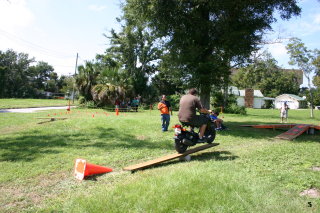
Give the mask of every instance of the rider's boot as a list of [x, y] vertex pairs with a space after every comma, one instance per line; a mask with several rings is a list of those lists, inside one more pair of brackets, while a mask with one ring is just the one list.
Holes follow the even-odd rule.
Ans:
[[208, 141], [203, 137], [204, 138], [200, 138], [196, 141], [199, 143], [204, 143]]

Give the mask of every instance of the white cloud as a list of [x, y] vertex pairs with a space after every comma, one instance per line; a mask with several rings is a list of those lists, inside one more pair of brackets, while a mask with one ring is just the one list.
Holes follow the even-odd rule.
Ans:
[[107, 8], [106, 6], [91, 5], [89, 6], [89, 10], [96, 11], [101, 11]]
[[283, 67], [284, 68], [288, 68], [289, 55], [287, 54], [286, 45], [283, 43], [274, 43], [276, 44], [272, 44], [266, 45], [262, 50], [261, 48], [261, 52], [265, 50], [267, 50], [277, 61], [279, 66]]
[[[74, 72], [75, 60], [75, 54], [73, 57], [53, 50], [53, 48], [42, 42], [43, 38], [50, 39], [44, 31], [35, 25], [36, 18], [27, 4], [27, 0], [0, 0], [0, 50], [5, 51], [8, 49], [12, 49], [17, 52], [21, 52], [29, 54], [29, 57], [35, 57], [36, 61], [43, 61], [47, 62], [54, 67], [55, 71], [60, 74], [68, 74]], [[28, 34], [30, 36], [26, 38]]]
[[35, 18], [34, 14], [28, 9], [26, 4], [26, 0], [14, 0], [6, 1], [2, 0], [1, 2], [0, 0], [0, 28], [8, 32], [13, 33], [20, 30], [21, 29], [29, 27], [33, 22]]
[[315, 16], [314, 14], [314, 20], [312, 21], [316, 24], [319, 24], [320, 26], [320, 14], [316, 14]]
[[285, 45], [281, 43], [278, 43], [270, 45], [268, 47], [269, 52], [275, 57], [282, 57], [287, 56], [287, 51]]
[[299, 37], [313, 35], [319, 32], [320, 30], [320, 25], [316, 23], [315, 22], [315, 18], [314, 21], [310, 20], [311, 21], [298, 20], [288, 23], [284, 26], [285, 31], [290, 32], [290, 37]]

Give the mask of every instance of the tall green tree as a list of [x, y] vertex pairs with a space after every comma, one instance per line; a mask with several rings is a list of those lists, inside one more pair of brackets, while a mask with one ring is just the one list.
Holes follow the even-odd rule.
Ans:
[[29, 75], [31, 82], [32, 80], [32, 87], [37, 89], [37, 91], [41, 91], [58, 92], [57, 84], [58, 74], [54, 72], [54, 68], [46, 62], [40, 61], [41, 62], [37, 62], [37, 64], [28, 68], [28, 77]]
[[58, 75], [54, 71], [53, 67], [46, 62], [40, 61], [35, 65], [31, 65], [36, 62], [34, 58], [30, 58], [28, 54], [24, 53], [18, 53], [12, 50], [8, 50], [5, 52], [0, 51], [0, 98], [37, 98], [41, 97], [41, 92], [45, 91], [58, 92], [59, 88], [57, 84], [58, 79]]
[[111, 36], [105, 36], [110, 39], [110, 45], [111, 47], [106, 50], [106, 55], [119, 63], [122, 69], [122, 80], [127, 84], [131, 84], [135, 93], [142, 95], [147, 92], [146, 91], [148, 87], [148, 82], [149, 78], [156, 70], [156, 64], [154, 63], [160, 56], [160, 52], [156, 42], [154, 35], [150, 31], [146, 30], [144, 26], [136, 22], [132, 22], [132, 20], [123, 18], [124, 19], [118, 19], [119, 23], [123, 23], [122, 27], [121, 32], [118, 33], [113, 30], [111, 32]]
[[313, 84], [318, 88], [320, 88], [320, 76], [318, 75], [316, 75], [313, 79]]
[[314, 115], [313, 108], [314, 108], [312, 87], [311, 84], [311, 75], [319, 70], [319, 62], [320, 52], [317, 50], [309, 50], [302, 41], [301, 39], [297, 38], [292, 38], [289, 42], [286, 47], [288, 52], [290, 55], [290, 60], [289, 64], [293, 65], [297, 65], [302, 71], [308, 82], [309, 91], [310, 99], [310, 105], [311, 113], [310, 115], [313, 119]]
[[93, 100], [93, 98], [91, 92], [92, 88], [97, 84], [97, 78], [100, 72], [99, 71], [95, 63], [90, 61], [86, 61], [85, 64], [86, 65], [80, 65], [78, 68], [78, 75], [76, 75], [75, 79], [77, 87], [79, 91], [80, 95], [84, 96], [84, 98], [88, 101]]
[[96, 67], [99, 71], [99, 75], [96, 81], [100, 84], [110, 84], [118, 86], [130, 88], [132, 87], [132, 83], [125, 70], [121, 68], [121, 62], [117, 61], [108, 55], [101, 55], [100, 54], [96, 55], [96, 57], [97, 62], [96, 63]]
[[73, 91], [75, 83], [75, 78], [72, 76], [67, 76], [63, 75], [58, 79], [57, 84], [57, 86], [59, 90], [59, 93], [66, 93], [64, 94], [70, 93], [70, 95], [72, 91]]
[[176, 0], [172, 1], [162, 0], [127, 0], [124, 9], [124, 14], [127, 19], [133, 20], [138, 23], [145, 23], [148, 28], [164, 41], [165, 45], [165, 49], [169, 56], [168, 58], [175, 67], [179, 67], [184, 78], [190, 79], [190, 86], [196, 85], [200, 90], [200, 96], [201, 100], [206, 107], [209, 107], [209, 101], [212, 84], [219, 82], [225, 72], [229, 72], [230, 64], [234, 64], [247, 58], [253, 51], [257, 49], [263, 38], [264, 31], [271, 29], [271, 24], [276, 21], [273, 15], [275, 11], [279, 12], [282, 19], [289, 19], [291, 16], [300, 14], [300, 10], [295, 0], [252, 1], [250, 0], [229, 0], [225, 1], [215, 0]]
[[299, 94], [299, 85], [297, 76], [292, 72], [288, 72], [282, 69], [277, 65], [277, 61], [273, 58], [272, 58], [270, 53], [264, 52], [260, 57], [255, 59], [252, 64], [249, 64], [248, 66], [240, 68], [236, 74], [232, 78], [233, 85], [241, 89], [250, 88], [259, 89], [266, 96], [271, 97], [275, 97], [279, 95], [284, 93], [295, 94]]
[[5, 52], [0, 51], [0, 98], [19, 98], [28, 97], [30, 92], [31, 88], [28, 75], [28, 69], [30, 65], [34, 60], [33, 58], [29, 58], [29, 55], [24, 53], [17, 53], [12, 50], [8, 50]]

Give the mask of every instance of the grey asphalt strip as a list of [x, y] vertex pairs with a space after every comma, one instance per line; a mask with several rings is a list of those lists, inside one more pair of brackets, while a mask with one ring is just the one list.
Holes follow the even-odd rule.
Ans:
[[[66, 109], [69, 107], [67, 106], [58, 106], [56, 107], [44, 107], [32, 108], [28, 108], [12, 109], [0, 109], [0, 113], [7, 113], [11, 112], [16, 113], [32, 113], [36, 111], [44, 110], [59, 109]], [[71, 108], [74, 108], [74, 106], [71, 106]]]

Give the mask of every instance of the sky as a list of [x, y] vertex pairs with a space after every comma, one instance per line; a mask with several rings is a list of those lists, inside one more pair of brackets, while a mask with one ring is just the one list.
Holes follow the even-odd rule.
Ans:
[[103, 53], [107, 46], [109, 40], [102, 35], [107, 34], [113, 28], [118, 30], [121, 29], [115, 18], [121, 16], [120, 4], [120, 0], [0, 0], [0, 50], [5, 51], [8, 49], [12, 49], [17, 52], [29, 53], [29, 57], [34, 57], [36, 61], [43, 61], [47, 62], [54, 67], [55, 71], [60, 75], [67, 75], [75, 73], [76, 57], [77, 53], [79, 54], [78, 65], [90, 60], [94, 60], [96, 53]]
[[[94, 59], [96, 54], [104, 52], [109, 42], [103, 35], [109, 33], [112, 28], [118, 30], [121, 28], [115, 19], [121, 15], [120, 5], [122, 0], [0, 0], [0, 50], [5, 51], [11, 49], [17, 52], [29, 53], [29, 57], [34, 57], [36, 61], [43, 61], [47, 62], [54, 67], [55, 71], [60, 75], [72, 75], [75, 71], [76, 57], [77, 53], [79, 54], [78, 65]], [[288, 41], [286, 38], [297, 37], [310, 49], [320, 48], [320, 1], [316, 0], [301, 0], [298, 5], [302, 8], [302, 14], [298, 17], [294, 17], [288, 21], [283, 21], [278, 18], [278, 22], [272, 25], [274, 31], [268, 34], [269, 40], [273, 40], [279, 37], [283, 38], [281, 43], [267, 45], [263, 48], [268, 50], [283, 68], [296, 68], [288, 64], [289, 56], [285, 48]]]

